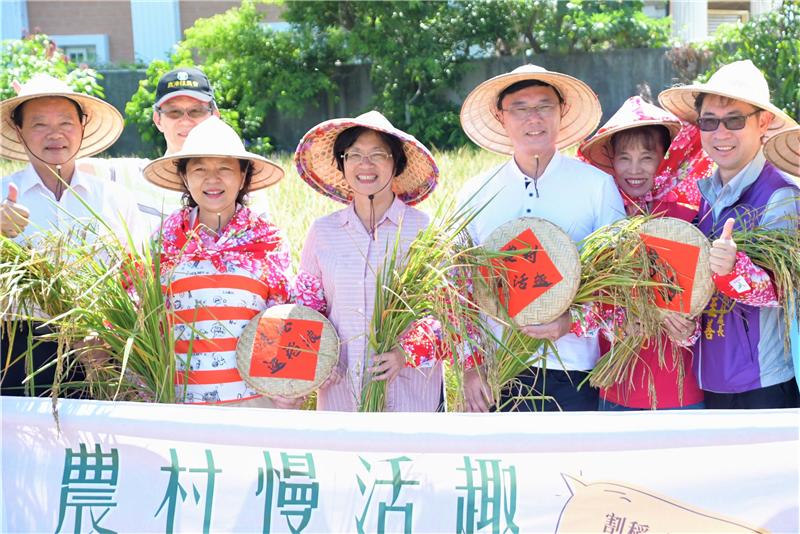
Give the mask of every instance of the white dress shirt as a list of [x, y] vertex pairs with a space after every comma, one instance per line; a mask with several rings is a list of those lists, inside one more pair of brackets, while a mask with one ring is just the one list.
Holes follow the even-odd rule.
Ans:
[[55, 196], [44, 184], [32, 165], [28, 164], [24, 169], [2, 178], [2, 197], [7, 197], [10, 183], [17, 185], [19, 193], [17, 203], [28, 209], [30, 213], [29, 223], [24, 230], [15, 240], [20, 243], [29, 242], [35, 243], [37, 234], [53, 230], [64, 232], [76, 226], [92, 225], [101, 234], [107, 231], [87, 207], [87, 205], [105, 220], [122, 243], [127, 243], [126, 227], [137, 247], [148, 239], [147, 227], [141, 223], [138, 208], [130, 193], [119, 185], [80, 171], [76, 168], [69, 186], [65, 188], [60, 199], [56, 200]]
[[[470, 180], [459, 195], [459, 205], [482, 209], [467, 228], [476, 244], [483, 243], [494, 230], [505, 223], [524, 216], [542, 218], [560, 226], [576, 243], [599, 228], [625, 217], [623, 202], [612, 177], [594, 167], [557, 152], [541, 175], [535, 182], [521, 171], [514, 158]], [[547, 368], [585, 371], [593, 368], [599, 355], [597, 338], [578, 337], [570, 333], [557, 340], [556, 345], [561, 362], [551, 355], [547, 362]]]

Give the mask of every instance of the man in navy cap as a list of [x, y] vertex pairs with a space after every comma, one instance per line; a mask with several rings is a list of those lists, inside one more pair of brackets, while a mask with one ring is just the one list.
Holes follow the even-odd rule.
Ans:
[[210, 82], [205, 74], [197, 68], [186, 68], [175, 69], [163, 75], [159, 80], [156, 91], [156, 98], [153, 114], [153, 121], [160, 132], [164, 134], [167, 145], [167, 155], [180, 150], [189, 132], [196, 125], [213, 115], [219, 116]]

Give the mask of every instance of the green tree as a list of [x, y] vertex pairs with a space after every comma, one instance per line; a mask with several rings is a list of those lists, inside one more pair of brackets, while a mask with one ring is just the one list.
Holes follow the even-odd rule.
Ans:
[[457, 102], [465, 95], [454, 95], [452, 88], [457, 85], [469, 67], [468, 61], [477, 57], [526, 53], [588, 51], [625, 47], [664, 46], [668, 42], [669, 20], [655, 21], [641, 13], [642, 2], [611, 0], [593, 1], [531, 0], [452, 0], [445, 2], [430, 2], [416, 0], [376, 2], [334, 1], [318, 2], [288, 1], [285, 19], [338, 46], [340, 62], [370, 63], [370, 80], [375, 90], [373, 106], [381, 110], [396, 124], [427, 143], [444, 148], [466, 142], [459, 125]]
[[146, 77], [126, 106], [128, 124], [135, 124], [143, 139], [152, 142], [162, 154], [165, 147], [163, 139], [152, 122], [152, 113], [158, 79], [167, 71], [180, 66], [192, 66], [197, 62], [211, 81], [221, 116], [243, 137], [250, 150], [261, 153], [269, 152], [268, 124], [265, 133], [265, 119], [272, 108], [288, 115], [300, 116], [308, 104], [327, 100], [335, 88], [330, 76], [334, 68], [329, 49], [315, 43], [313, 37], [300, 31], [276, 32], [263, 25], [263, 15], [257, 10], [254, 1], [245, 0], [240, 7], [206, 19], [200, 19], [186, 31], [186, 37], [179, 45], [169, 61], [153, 61], [148, 68]]
[[711, 41], [703, 45], [710, 53], [711, 57], [708, 70], [699, 77], [699, 81], [705, 81], [723, 65], [738, 60], [749, 59], [764, 73], [772, 92], [773, 102], [794, 118], [800, 120], [800, 0], [784, 0], [781, 6], [774, 11], [742, 24], [721, 26]]
[[54, 47], [48, 37], [43, 34], [33, 34], [23, 39], [5, 40], [0, 45], [0, 99], [7, 99], [16, 95], [13, 85], [14, 82], [25, 83], [35, 74], [44, 73], [65, 81], [74, 91], [103, 98], [105, 93], [97, 81], [103, 77], [94, 70], [83, 66], [79, 67], [68, 60], [61, 50]]

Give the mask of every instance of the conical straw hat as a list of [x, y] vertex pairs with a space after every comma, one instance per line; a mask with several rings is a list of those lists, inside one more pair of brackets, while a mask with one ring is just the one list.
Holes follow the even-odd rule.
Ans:
[[796, 125], [795, 121], [779, 108], [771, 103], [769, 86], [762, 72], [749, 60], [732, 62], [723, 66], [712, 75], [708, 82], [670, 88], [661, 92], [658, 97], [660, 104], [679, 118], [687, 122], [696, 123], [698, 115], [695, 109], [695, 99], [699, 93], [707, 93], [742, 101], [773, 114], [774, 118], [770, 124], [769, 130], [778, 130]]
[[676, 295], [668, 302], [663, 302], [664, 306], [659, 306], [666, 311], [674, 311], [695, 317], [703, 311], [714, 293], [714, 286], [710, 264], [710, 244], [706, 236], [695, 226], [687, 221], [670, 217], [653, 218], [642, 225], [640, 233], [648, 248], [669, 264], [669, 272], [677, 276], [676, 282], [690, 295], [685, 295], [685, 302], [682, 295]]
[[413, 136], [394, 127], [387, 118], [374, 110], [354, 118], [337, 118], [320, 123], [308, 131], [299, 142], [295, 154], [295, 162], [299, 176], [316, 191], [337, 201], [345, 203], [352, 201], [353, 191], [338, 168], [333, 151], [334, 144], [338, 136], [347, 129], [358, 126], [367, 128], [394, 136], [402, 142], [407, 161], [406, 167], [400, 175], [393, 177], [392, 190], [402, 202], [408, 205], [414, 205], [425, 199], [435, 188], [438, 180], [439, 170], [430, 151]]
[[23, 103], [37, 98], [50, 97], [62, 97], [72, 100], [78, 104], [86, 116], [83, 137], [80, 148], [76, 154], [75, 159], [92, 156], [104, 151], [118, 139], [124, 128], [123, 117], [112, 105], [96, 97], [75, 92], [63, 81], [46, 74], [37, 74], [23, 85], [18, 95], [0, 102], [0, 157], [20, 161], [27, 161], [28, 157], [23, 145], [17, 134], [16, 127], [12, 118], [13, 111]]
[[[506, 223], [494, 230], [481, 246], [490, 251], [508, 251], [511, 255], [494, 261], [498, 266], [493, 276], [486, 277], [481, 274], [476, 275], [475, 297], [478, 304], [490, 314], [501, 317], [506, 314], [498, 314], [498, 306], [503, 305], [511, 319], [519, 326], [550, 323], [564, 313], [572, 303], [579, 287], [581, 268], [579, 256], [576, 246], [568, 234], [552, 222], [536, 217], [522, 217]], [[531, 249], [528, 253], [520, 255], [513, 254], [510, 247], [520, 250]], [[538, 243], [538, 247], [530, 240], [532, 236]], [[526, 258], [534, 250], [536, 254]]]
[[310, 308], [295, 304], [275, 305], [254, 317], [245, 327], [237, 344], [237, 367], [244, 381], [252, 388], [263, 395], [272, 396], [278, 395], [293, 398], [304, 396], [319, 388], [330, 375], [339, 358], [339, 339], [333, 326], [323, 315]]
[[598, 125], [602, 115], [601, 105], [596, 95], [587, 84], [569, 75], [549, 71], [541, 67], [529, 64], [516, 68], [512, 72], [496, 76], [478, 85], [466, 98], [461, 108], [460, 117], [462, 128], [469, 138], [482, 147], [493, 152], [509, 155], [513, 153], [513, 146], [497, 116], [497, 98], [504, 89], [517, 82], [527, 80], [538, 80], [553, 86], [560, 94], [564, 102], [556, 146], [560, 149], [579, 143], [592, 133]]
[[620, 108], [591, 138], [581, 144], [579, 151], [585, 159], [597, 167], [613, 176], [613, 153], [611, 142], [613, 136], [622, 131], [639, 127], [652, 125], [665, 127], [669, 132], [670, 142], [682, 128], [679, 119], [672, 114], [656, 106], [645, 101], [640, 96], [635, 96], [626, 100]]
[[235, 131], [221, 119], [213, 115], [190, 130], [182, 149], [178, 152], [156, 159], [144, 168], [144, 176], [147, 180], [160, 187], [170, 190], [183, 191], [183, 182], [177, 171], [177, 164], [180, 159], [209, 157], [232, 158], [249, 160], [253, 166], [252, 180], [248, 191], [253, 191], [274, 185], [284, 177], [284, 171], [279, 165], [260, 155], [246, 151], [243, 142]]
[[800, 177], [800, 125], [791, 129], [785, 130], [770, 137], [767, 141], [764, 147], [764, 153], [767, 159], [774, 165], [781, 170], [789, 174]]

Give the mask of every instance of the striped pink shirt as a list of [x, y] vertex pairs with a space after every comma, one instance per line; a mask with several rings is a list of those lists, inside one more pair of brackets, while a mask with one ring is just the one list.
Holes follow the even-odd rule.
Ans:
[[[374, 242], [355, 212], [353, 205], [316, 220], [311, 227], [303, 248], [298, 279], [297, 302], [317, 308], [315, 293], [323, 298], [328, 316], [340, 336], [342, 347], [339, 364], [343, 377], [340, 383], [319, 390], [317, 405], [320, 410], [356, 411], [359, 404], [366, 356], [375, 355], [368, 347], [368, 336], [373, 310], [377, 271], [381, 268], [387, 251], [391, 251], [399, 227], [401, 234], [400, 254], [404, 255], [409, 245], [420, 231], [428, 225], [429, 217], [421, 211], [407, 206], [396, 198], [377, 225], [377, 238]], [[386, 411], [431, 412], [438, 408], [443, 385], [442, 366], [438, 360], [428, 367], [405, 367], [389, 385]]]

